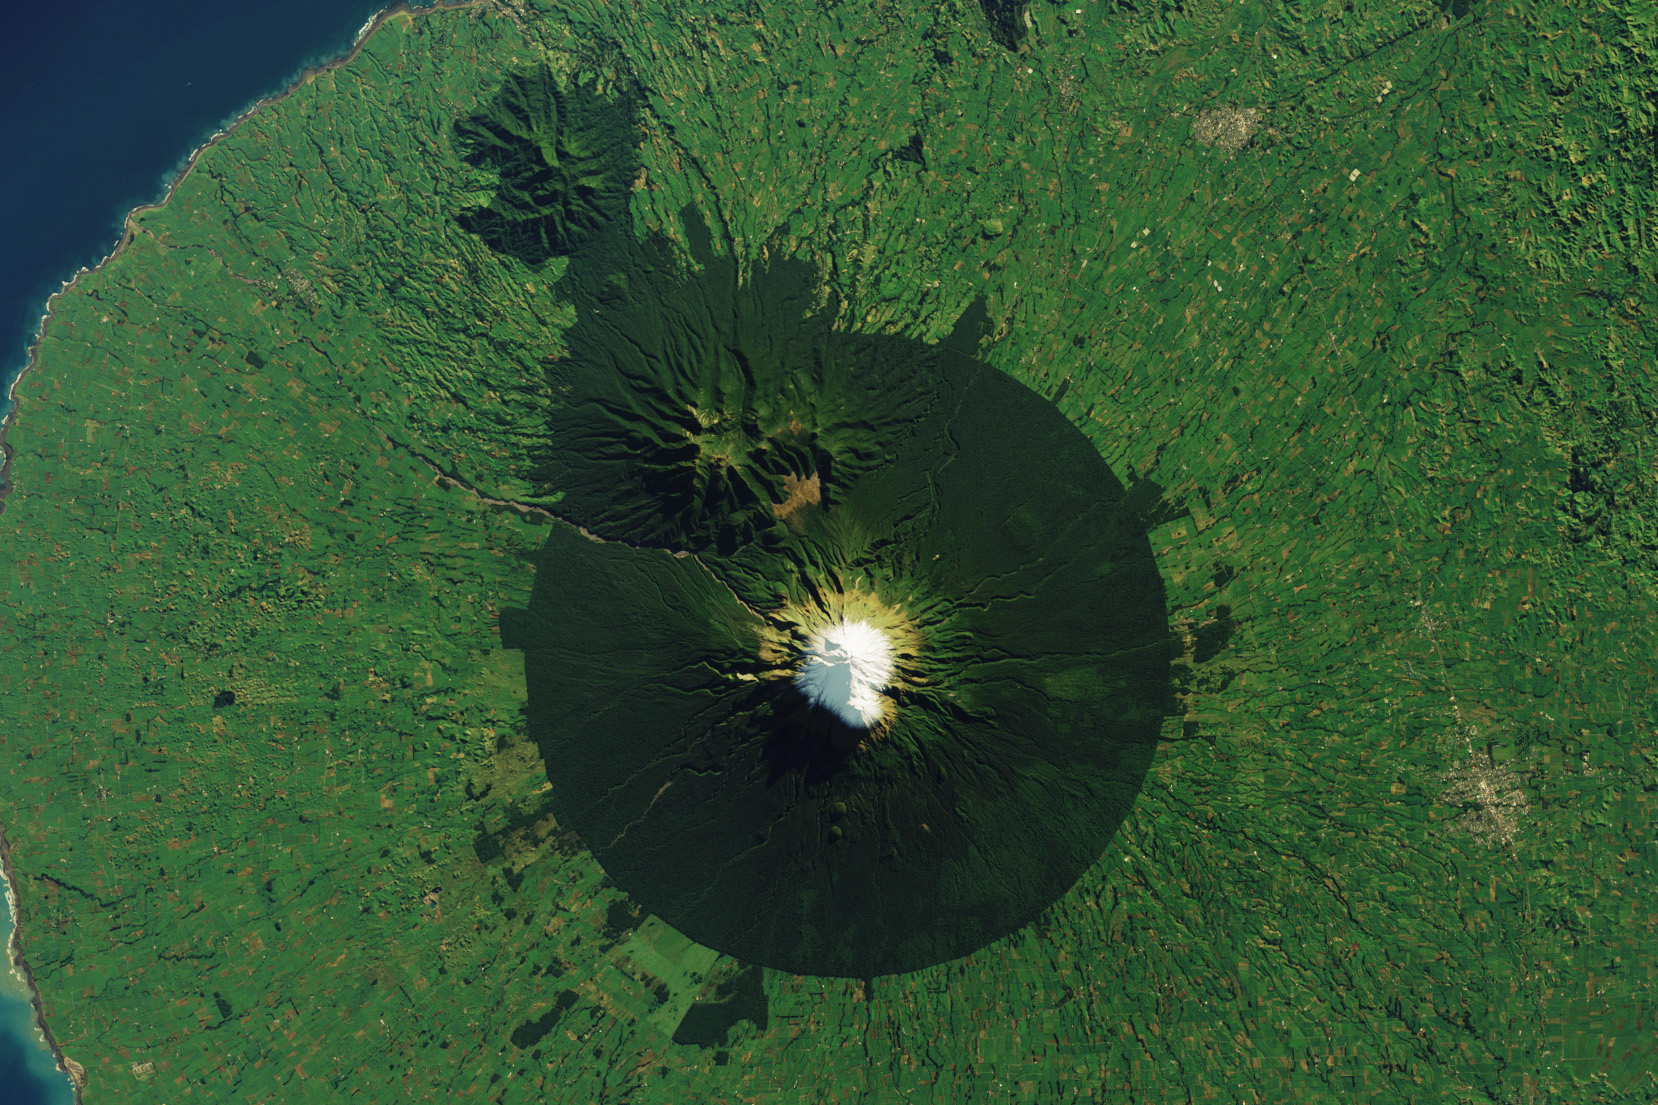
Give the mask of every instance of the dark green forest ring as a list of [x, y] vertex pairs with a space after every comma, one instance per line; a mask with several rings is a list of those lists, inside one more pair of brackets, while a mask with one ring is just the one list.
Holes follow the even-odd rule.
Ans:
[[[530, 607], [503, 617], [503, 642], [524, 651], [531, 731], [547, 763], [555, 815], [581, 836], [612, 879], [642, 905], [697, 941], [743, 960], [802, 974], [867, 977], [916, 969], [967, 954], [1033, 920], [1098, 859], [1137, 795], [1171, 704], [1171, 643], [1161, 583], [1141, 519], [1096, 448], [1050, 402], [975, 358], [962, 331], [941, 344], [841, 332], [802, 306], [812, 273], [788, 261], [744, 281], [697, 243], [701, 272], [688, 275], [663, 242], [613, 249], [571, 277], [580, 320], [567, 337], [574, 356], [550, 376], [569, 402], [558, 418], [547, 468], [568, 489], [566, 517], [543, 546]], [[905, 678], [877, 740], [805, 701], [778, 649], [780, 626], [851, 591], [876, 596], [915, 627]], [[737, 425], [791, 420], [823, 477], [819, 502], [780, 512], [805, 450], [743, 476], [743, 494], [699, 495], [696, 460], [668, 447], [684, 429], [664, 413], [692, 409], [715, 393]]]

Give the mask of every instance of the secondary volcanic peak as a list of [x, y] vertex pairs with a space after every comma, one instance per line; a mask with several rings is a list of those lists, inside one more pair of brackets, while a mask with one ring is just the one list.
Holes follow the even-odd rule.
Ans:
[[890, 683], [894, 668], [891, 644], [885, 634], [865, 621], [850, 621], [844, 619], [813, 632], [805, 651], [805, 659], [795, 678], [796, 685], [814, 705], [830, 710], [849, 726], [868, 730], [883, 717], [883, 692]]
[[940, 342], [835, 329], [833, 313], [815, 306], [820, 273], [800, 258], [771, 258], [746, 278], [713, 245], [701, 212], [683, 209], [684, 247], [659, 235], [634, 240], [619, 225], [583, 242], [559, 282], [576, 299], [576, 323], [563, 335], [570, 354], [547, 375], [559, 397], [537, 479], [560, 494], [560, 515], [607, 540], [554, 526], [542, 550], [528, 610], [503, 612], [502, 643], [524, 650], [530, 731], [550, 772], [559, 820], [578, 832], [619, 888], [692, 940], [745, 961], [795, 973], [861, 978], [912, 971], [967, 954], [1031, 921], [1098, 860], [1140, 790], [1172, 699], [1167, 605], [1143, 519], [1094, 443], [1049, 400], [975, 356], [989, 322], [979, 301]]
[[[1141, 520], [1095, 447], [1056, 407], [1009, 376], [939, 359], [925, 382], [947, 397], [892, 443], [892, 453], [845, 488], [838, 503], [734, 546], [681, 557], [622, 541], [594, 542], [567, 525], [550, 528], [527, 609], [503, 611], [502, 643], [524, 651], [529, 729], [551, 774], [560, 822], [576, 828], [618, 887], [690, 939], [745, 961], [799, 974], [865, 978], [911, 971], [968, 954], [1031, 921], [1099, 859], [1139, 792], [1168, 712], [1170, 641], [1161, 582]], [[1017, 462], [1022, 450], [1050, 459], [1039, 475]], [[683, 533], [699, 532], [704, 515], [670, 519]]]

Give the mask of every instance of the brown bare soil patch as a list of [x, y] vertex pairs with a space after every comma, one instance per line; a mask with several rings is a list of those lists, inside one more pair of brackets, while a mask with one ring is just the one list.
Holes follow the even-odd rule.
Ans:
[[820, 475], [815, 472], [808, 477], [802, 478], [790, 473], [784, 477], [785, 500], [772, 506], [778, 518], [798, 532], [804, 530], [804, 515], [808, 508], [821, 505], [822, 499]]

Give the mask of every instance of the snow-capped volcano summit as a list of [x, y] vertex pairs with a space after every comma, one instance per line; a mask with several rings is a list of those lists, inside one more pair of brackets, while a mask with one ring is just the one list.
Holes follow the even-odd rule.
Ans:
[[795, 683], [814, 705], [831, 710], [849, 726], [868, 729], [882, 717], [882, 691], [890, 682], [894, 668], [891, 646], [886, 636], [867, 622], [842, 620], [813, 632], [805, 652], [805, 660], [795, 677]]

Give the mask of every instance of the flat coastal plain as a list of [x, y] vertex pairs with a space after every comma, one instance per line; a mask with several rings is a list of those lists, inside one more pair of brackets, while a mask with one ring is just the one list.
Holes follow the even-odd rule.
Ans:
[[[885, 1102], [1642, 1102], [1653, 1096], [1654, 680], [1658, 553], [1654, 372], [1658, 173], [1649, 69], [1658, 27], [1636, 4], [940, 3], [492, 2], [386, 18], [346, 64], [318, 73], [203, 151], [164, 206], [135, 213], [122, 249], [58, 298], [17, 396], [0, 539], [0, 819], [10, 843], [25, 946], [52, 1034], [96, 1101]], [[743, 267], [776, 255], [814, 264], [842, 329], [940, 340], [981, 296], [992, 326], [981, 356], [1048, 399], [1087, 435], [1144, 511], [1179, 648], [1178, 698], [1133, 811], [1098, 861], [1034, 923], [961, 959], [909, 974], [853, 979], [785, 975], [698, 946], [621, 893], [550, 807], [558, 776], [526, 734], [523, 656], [501, 646], [496, 615], [526, 605], [562, 491], [538, 476], [571, 311], [558, 256], [529, 262], [465, 229], [469, 214], [523, 189], [505, 165], [469, 162], [456, 138], [516, 74], [641, 98], [628, 212], [634, 231], [684, 241], [687, 208]]]

